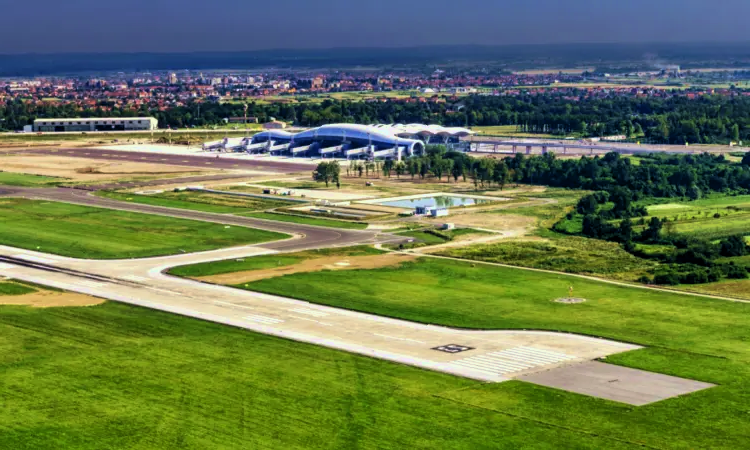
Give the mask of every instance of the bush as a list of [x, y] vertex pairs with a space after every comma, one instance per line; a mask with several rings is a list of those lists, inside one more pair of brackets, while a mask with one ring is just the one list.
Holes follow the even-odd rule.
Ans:
[[745, 267], [733, 265], [728, 265], [724, 272], [726, 277], [730, 279], [744, 279], [748, 278], [748, 272]]
[[642, 275], [644, 276], [639, 277], [637, 281], [640, 283], [647, 284], [653, 284], [654, 281], [648, 276], [646, 275]]
[[654, 276], [654, 283], [660, 285], [678, 285], [680, 282], [680, 276], [675, 272], [670, 271], [670, 272], [661, 273]]

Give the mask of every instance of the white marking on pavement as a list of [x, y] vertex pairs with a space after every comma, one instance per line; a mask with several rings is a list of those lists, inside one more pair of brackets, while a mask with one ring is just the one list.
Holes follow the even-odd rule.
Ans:
[[288, 310], [291, 311], [316, 317], [324, 317], [329, 315], [330, 314], [311, 309], [303, 308], [292, 308]]
[[122, 279], [131, 281], [144, 282], [149, 280], [148, 278], [140, 276], [132, 275], [125, 275], [127, 276], [123, 276]]
[[519, 372], [538, 367], [556, 364], [577, 359], [578, 357], [558, 352], [531, 347], [519, 346], [481, 355], [465, 358], [451, 362], [450, 364], [469, 368], [481, 372], [492, 374], [507, 374], [515, 372]]
[[373, 333], [374, 335], [382, 337], [396, 340], [409, 341], [422, 344], [425, 344], [425, 342], [407, 338], [402, 338], [391, 336], [375, 333]]
[[317, 323], [324, 326], [333, 326], [333, 324], [322, 322], [312, 319], [301, 317], [292, 315], [288, 316], [294, 318], [301, 320], [308, 321], [312, 322]]
[[223, 305], [240, 308], [249, 309], [255, 309], [255, 308], [243, 305], [240, 305], [232, 303], [220, 301], [215, 301], [212, 303], [219, 305]]
[[275, 324], [282, 323], [285, 321], [283, 320], [265, 316], [255, 315], [249, 315], [242, 318], [244, 318], [244, 319], [257, 322], [259, 323], [270, 324]]

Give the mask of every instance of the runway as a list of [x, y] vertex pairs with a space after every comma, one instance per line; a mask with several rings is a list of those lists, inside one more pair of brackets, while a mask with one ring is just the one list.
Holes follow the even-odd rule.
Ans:
[[314, 304], [289, 298], [258, 293], [168, 276], [162, 272], [174, 266], [216, 260], [274, 254], [273, 245], [266, 244], [198, 253], [154, 258], [112, 261], [80, 260], [0, 246], [0, 275], [117, 301], [238, 327], [262, 333], [483, 381], [499, 382], [525, 375], [635, 349], [639, 346], [602, 339], [562, 333], [514, 330], [500, 331], [472, 331], [416, 323]]
[[226, 155], [209, 154], [197, 155], [188, 155], [148, 152], [124, 151], [89, 148], [32, 148], [20, 150], [12, 154], [52, 155], [57, 156], [74, 157], [115, 161], [122, 161], [163, 164], [201, 168], [205, 169], [254, 170], [280, 173], [311, 172], [316, 167], [308, 163], [296, 163], [292, 161], [287, 162], [255, 159], [243, 159], [236, 157], [226, 157]]

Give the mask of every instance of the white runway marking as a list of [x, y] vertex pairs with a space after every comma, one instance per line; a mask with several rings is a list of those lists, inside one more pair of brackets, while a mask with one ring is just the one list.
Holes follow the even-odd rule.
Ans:
[[521, 346], [506, 349], [501, 351], [466, 358], [451, 362], [451, 364], [469, 368], [477, 371], [495, 375], [496, 374], [505, 374], [523, 371], [533, 368], [560, 363], [577, 359], [577, 357], [557, 352], [529, 347]]
[[212, 303], [219, 305], [221, 305], [233, 307], [247, 309], [255, 309], [255, 308], [247, 306], [226, 302], [220, 301], [215, 301]]
[[275, 324], [282, 323], [285, 321], [283, 320], [265, 316], [255, 315], [249, 315], [242, 318], [244, 318], [244, 319], [257, 322], [259, 323], [268, 324]]
[[324, 326], [333, 326], [333, 324], [322, 322], [312, 319], [301, 317], [292, 315], [288, 316], [294, 318], [301, 320], [308, 321], [312, 322], [317, 323]]
[[48, 264], [55, 263], [56, 261], [51, 259], [47, 259], [30, 255], [21, 254], [17, 255], [13, 255], [13, 258], [16, 258], [21, 259], [27, 261]]
[[0, 263], [0, 270], [5, 269], [12, 269], [18, 267], [11, 264], [5, 263]]
[[425, 342], [407, 338], [402, 338], [391, 336], [376, 333], [372, 333], [377, 336], [395, 340], [408, 341], [423, 344], [425, 344]]
[[145, 277], [133, 275], [127, 275], [122, 277], [122, 279], [131, 281], [142, 282], [148, 281], [149, 279]]
[[329, 315], [330, 314], [311, 309], [303, 308], [293, 308], [288, 310], [291, 311], [316, 317], [325, 317]]

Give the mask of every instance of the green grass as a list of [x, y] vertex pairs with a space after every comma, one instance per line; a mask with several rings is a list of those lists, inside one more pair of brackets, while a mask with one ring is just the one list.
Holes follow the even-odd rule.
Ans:
[[9, 296], [22, 295], [32, 293], [37, 291], [29, 286], [27, 286], [13, 282], [0, 282], [0, 296]]
[[245, 449], [268, 448], [301, 449], [407, 448], [434, 449], [527, 448], [634, 449], [639, 447], [577, 429], [563, 429], [520, 417], [482, 409], [447, 397], [463, 389], [482, 388], [482, 383], [254, 333], [225, 326], [112, 302], [88, 308], [48, 308], [0, 307], [0, 399], [0, 449], [68, 449], [85, 450], [114, 449]]
[[447, 240], [437, 236], [424, 231], [417, 230], [413, 231], [410, 231], [398, 233], [399, 235], [408, 237], [422, 242], [427, 245], [431, 245], [442, 244]]
[[616, 243], [574, 236], [568, 236], [547, 232], [543, 235], [549, 238], [543, 241], [506, 241], [445, 250], [439, 254], [465, 259], [507, 264], [533, 268], [599, 276], [623, 280], [634, 281], [653, 270], [657, 263], [634, 256], [626, 252]]
[[[24, 187], [35, 187], [52, 185], [59, 182], [65, 181], [64, 179], [60, 178], [35, 175], [0, 171], [0, 185]], [[0, 163], [3, 161], [0, 157]]]
[[233, 246], [251, 244], [286, 238], [283, 234], [260, 230], [233, 226], [229, 228], [222, 224], [194, 221], [161, 216], [104, 209], [62, 203], [15, 199], [0, 199], [0, 244], [74, 257], [96, 259], [136, 258], [187, 252], [201, 251]]
[[[674, 232], [689, 235], [702, 237], [708, 239], [718, 239], [737, 234], [750, 234], [750, 196], [733, 196], [711, 197], [693, 201], [680, 201], [651, 205], [647, 207], [650, 216], [644, 219], [648, 221], [651, 217], [667, 218], [672, 223], [671, 227]], [[714, 217], [717, 213], [720, 217]]]
[[176, 267], [169, 270], [169, 274], [184, 277], [198, 277], [245, 271], [268, 269], [276, 267], [293, 265], [302, 261], [309, 259], [331, 256], [356, 256], [377, 255], [383, 252], [372, 247], [366, 246], [355, 246], [353, 247], [322, 249], [284, 254], [264, 255], [247, 258], [224, 260]]
[[236, 214], [280, 207], [289, 206], [290, 202], [279, 200], [270, 200], [259, 198], [192, 192], [166, 192], [150, 195], [144, 195], [116, 192], [108, 192], [100, 191], [97, 195], [113, 199], [143, 204], [216, 213]]
[[[606, 358], [609, 362], [719, 384], [716, 388], [638, 408], [516, 382], [480, 386], [444, 395], [462, 404], [475, 405], [485, 413], [500, 412], [558, 426], [564, 429], [580, 429], [596, 435], [636, 442], [655, 448], [743, 448], [750, 438], [750, 419], [746, 405], [750, 402], [750, 392], [746, 387], [750, 379], [750, 348], [747, 344], [746, 319], [750, 313], [750, 304], [738, 303], [613, 285], [562, 275], [427, 258], [393, 268], [336, 272], [302, 273], [252, 282], [247, 289], [269, 293], [292, 296], [313, 302], [421, 322], [478, 329], [540, 329], [579, 333], [641, 344], [649, 348]], [[558, 304], [550, 300], [566, 295], [571, 285], [576, 296], [587, 298], [587, 303], [576, 305]]]
[[307, 225], [336, 228], [362, 230], [369, 226], [365, 223], [321, 218], [301, 216], [286, 214], [258, 212], [260, 213], [252, 213], [240, 214], [249, 217], [285, 222], [289, 222]]

